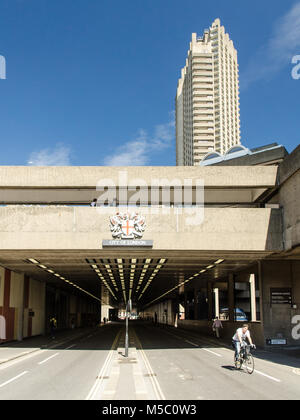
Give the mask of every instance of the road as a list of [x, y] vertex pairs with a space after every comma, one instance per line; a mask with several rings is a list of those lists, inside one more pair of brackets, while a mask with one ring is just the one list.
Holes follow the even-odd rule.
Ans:
[[228, 399], [245, 400], [257, 400], [300, 399], [300, 377], [299, 373], [300, 361], [280, 356], [273, 356], [261, 350], [255, 353], [255, 371], [253, 375], [233, 369], [233, 349], [217, 343], [215, 339], [200, 336], [194, 333], [172, 328], [163, 328], [132, 321], [130, 325], [130, 341], [129, 358], [124, 358], [124, 324], [111, 324], [68, 341], [64, 344], [41, 349], [13, 360], [0, 364], [0, 400], [175, 400], [224, 400]]

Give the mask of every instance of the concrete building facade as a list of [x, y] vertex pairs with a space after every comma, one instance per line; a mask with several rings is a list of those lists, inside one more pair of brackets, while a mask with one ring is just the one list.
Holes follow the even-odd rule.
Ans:
[[[1, 195], [0, 220], [0, 324], [1, 340], [13, 340], [47, 332], [50, 317], [56, 315], [59, 328], [70, 328], [71, 320], [75, 318], [77, 326], [90, 324], [109, 317], [111, 308], [122, 309], [129, 298], [133, 299], [133, 306], [146, 318], [157, 316], [158, 322], [211, 334], [212, 318], [220, 315], [224, 325], [224, 333], [229, 339], [236, 327], [246, 320], [250, 323], [257, 344], [266, 345], [272, 340], [282, 340], [291, 345], [300, 345], [300, 336], [293, 334], [295, 317], [300, 316], [300, 227], [299, 223], [300, 171], [300, 146], [277, 166], [238, 166], [113, 168], [103, 167], [0, 167], [0, 185]], [[141, 239], [114, 239], [111, 218], [129, 213], [141, 214], [145, 221], [143, 234]], [[134, 232], [134, 227], [127, 218], [123, 232]], [[201, 186], [203, 203], [197, 202], [197, 190]], [[96, 196], [100, 205], [95, 208], [88, 205]], [[187, 207], [184, 199], [186, 192], [191, 192]]]
[[197, 37], [196, 33], [192, 33], [192, 38], [185, 67], [181, 70], [181, 77], [178, 82], [176, 101], [176, 128], [177, 166], [189, 166], [198, 165], [203, 158], [212, 150], [223, 154], [233, 146], [240, 144], [239, 78], [237, 53], [232, 41], [221, 24], [220, 19], [216, 19], [210, 28], [204, 32], [203, 37]]

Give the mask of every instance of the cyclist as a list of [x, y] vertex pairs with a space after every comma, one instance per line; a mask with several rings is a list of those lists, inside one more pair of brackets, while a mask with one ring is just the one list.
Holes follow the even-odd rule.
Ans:
[[253, 344], [248, 324], [244, 324], [242, 327], [237, 329], [235, 334], [232, 338], [233, 345], [235, 349], [235, 358], [236, 362], [238, 360], [241, 348], [246, 340], [247, 339], [248, 340], [251, 347], [251, 348], [255, 348], [255, 345]]

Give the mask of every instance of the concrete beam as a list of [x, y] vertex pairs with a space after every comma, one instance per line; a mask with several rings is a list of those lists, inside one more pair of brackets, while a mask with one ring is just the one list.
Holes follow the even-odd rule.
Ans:
[[[202, 218], [198, 213], [177, 214], [177, 209], [168, 209], [167, 214], [160, 208], [157, 214], [145, 214], [146, 209], [130, 209], [146, 216], [146, 228], [143, 239], [154, 241], [153, 250], [165, 250], [226, 251], [251, 252], [255, 251], [266, 252], [282, 251], [282, 239], [281, 210], [277, 209], [237, 208], [206, 208]], [[0, 208], [0, 233], [1, 237], [0, 250], [19, 250], [23, 249], [32, 250], [76, 250], [80, 249], [91, 250], [97, 250], [102, 249], [102, 241], [112, 238], [109, 221], [109, 216], [117, 213], [115, 208], [98, 209], [89, 207], [29, 207], [14, 206]]]
[[277, 167], [252, 166], [246, 167], [144, 167], [77, 167], [73, 166], [69, 167], [49, 167], [13, 166], [0, 166], [0, 188], [20, 187], [25, 188], [77, 188], [86, 187], [95, 188], [98, 183], [109, 185], [108, 180], [112, 182], [117, 186], [122, 186], [130, 184], [138, 186], [142, 184], [138, 181], [142, 180], [150, 186], [160, 183], [156, 180], [167, 180], [167, 186], [170, 181], [177, 179], [182, 182], [186, 179], [192, 180], [192, 184], [196, 186], [196, 181], [200, 179], [204, 181], [204, 185], [208, 188], [216, 187], [233, 188], [252, 187], [269, 188], [276, 186]]

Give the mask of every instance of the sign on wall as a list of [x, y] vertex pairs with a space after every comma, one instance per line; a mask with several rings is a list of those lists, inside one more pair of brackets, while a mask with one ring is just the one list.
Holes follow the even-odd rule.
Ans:
[[110, 217], [109, 221], [110, 223], [110, 228], [113, 239], [111, 240], [103, 240], [102, 247], [153, 247], [153, 240], [142, 240], [143, 235], [146, 227], [145, 218], [137, 213], [119, 213], [119, 212], [115, 215]]
[[270, 303], [271, 301], [271, 306], [274, 305], [280, 305], [284, 304], [288, 305], [292, 305], [292, 289], [290, 288], [271, 288], [270, 291], [271, 296]]

